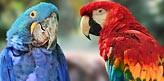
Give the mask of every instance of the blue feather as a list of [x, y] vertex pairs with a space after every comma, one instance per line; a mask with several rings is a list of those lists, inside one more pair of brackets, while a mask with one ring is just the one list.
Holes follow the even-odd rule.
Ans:
[[107, 66], [108, 70], [107, 68], [108, 72], [109, 80], [112, 81], [127, 81], [129, 80], [124, 79], [123, 75], [124, 77], [123, 72], [118, 66], [118, 68], [114, 68], [114, 66], [110, 64], [109, 63], [107, 60], [106, 64], [107, 62]]
[[[57, 44], [55, 49], [53, 51], [42, 48], [33, 48], [32, 51], [33, 52], [25, 53], [25, 55], [17, 56], [13, 56], [13, 49], [9, 48], [4, 49], [1, 53], [0, 55], [1, 59], [0, 75], [1, 75], [0, 81], [20, 81], [18, 80], [25, 81], [23, 80], [31, 81], [29, 80], [36, 81], [70, 81], [68, 71], [66, 60], [62, 51], [58, 44]], [[14, 64], [12, 63], [15, 61], [19, 61]]]
[[[19, 37], [23, 42], [24, 43], [31, 43], [32, 38], [31, 37], [29, 28], [32, 22], [36, 21], [39, 22], [43, 21], [45, 19], [50, 16], [51, 13], [54, 12], [57, 14], [57, 18], [59, 21], [59, 12], [57, 8], [57, 7], [50, 3], [41, 2], [41, 3], [37, 5], [32, 7], [27, 10], [21, 15], [20, 15], [12, 25], [11, 27], [7, 32], [7, 39], [8, 41], [11, 40], [14, 35], [19, 35]], [[32, 19], [30, 16], [30, 12], [34, 10], [38, 12], [37, 13], [36, 17]]]
[[[45, 19], [50, 16], [51, 13], [54, 12], [57, 14], [57, 18], [59, 21], [59, 14], [58, 9], [54, 5], [49, 3], [41, 2], [41, 3], [27, 10], [16, 20], [8, 31], [7, 34], [7, 46], [0, 54], [0, 81], [70, 81], [68, 71], [66, 60], [64, 55], [59, 45], [54, 41], [50, 49], [48, 49], [45, 47], [37, 47], [31, 46], [32, 36], [31, 36], [29, 28], [32, 23], [36, 21], [37, 22], [43, 21]], [[37, 13], [37, 14], [35, 18], [31, 18], [30, 16], [30, 12], [33, 11], [34, 9]]]
[[7, 47], [6, 49], [4, 49], [0, 55], [1, 55], [1, 60], [0, 58], [1, 65], [0, 66], [1, 66], [0, 70], [1, 74], [0, 72], [1, 77], [1, 81], [12, 81], [12, 79], [14, 79], [13, 75], [13, 71], [12, 67], [13, 65], [12, 60], [10, 56], [11, 52]]

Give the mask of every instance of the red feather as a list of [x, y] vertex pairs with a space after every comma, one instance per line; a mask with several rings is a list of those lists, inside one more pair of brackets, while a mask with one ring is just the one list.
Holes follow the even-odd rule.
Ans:
[[[103, 28], [100, 33], [99, 43], [100, 47], [100, 54], [104, 59], [106, 61], [110, 60], [111, 58], [115, 60], [113, 64], [115, 68], [118, 67], [122, 67], [123, 71], [128, 70], [129, 68], [132, 73], [133, 78], [135, 79], [139, 76], [143, 81], [143, 77], [147, 81], [151, 80], [164, 81], [164, 76], [163, 78], [164, 70], [163, 72], [164, 64], [164, 52], [163, 48], [150, 34], [139, 22], [137, 22], [128, 9], [124, 7], [117, 3], [105, 1], [102, 1], [98, 2], [93, 2], [88, 4], [81, 8], [80, 13], [81, 16], [86, 15], [92, 17], [92, 11], [98, 9], [98, 8], [102, 8], [109, 12], [107, 16], [106, 21]], [[124, 66], [127, 64], [129, 66]], [[123, 66], [121, 65], [123, 62]]]

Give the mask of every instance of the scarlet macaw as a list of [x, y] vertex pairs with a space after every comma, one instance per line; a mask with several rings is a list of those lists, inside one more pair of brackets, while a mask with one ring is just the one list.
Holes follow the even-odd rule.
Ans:
[[81, 21], [81, 25], [82, 31], [85, 36], [90, 39], [89, 34], [99, 36], [99, 46], [100, 54], [104, 59], [106, 61], [108, 74], [110, 81], [164, 81], [164, 52], [163, 48], [145, 28], [138, 22], [136, 20], [128, 9], [118, 3], [106, 1], [99, 1], [95, 2], [92, 2], [84, 6], [80, 9], [80, 14], [82, 17]]

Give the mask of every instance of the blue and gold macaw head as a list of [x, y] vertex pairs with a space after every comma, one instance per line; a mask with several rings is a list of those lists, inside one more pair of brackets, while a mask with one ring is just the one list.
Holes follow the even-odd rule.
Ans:
[[56, 33], [58, 28], [59, 14], [57, 7], [52, 4], [43, 2], [41, 2], [41, 3], [37, 5], [32, 7], [27, 10], [19, 17], [17, 19], [13, 24], [9, 30], [7, 31], [7, 35], [8, 47], [12, 47], [18, 50], [25, 51], [29, 49], [29, 46], [40, 47], [46, 47], [48, 50], [56, 40]]

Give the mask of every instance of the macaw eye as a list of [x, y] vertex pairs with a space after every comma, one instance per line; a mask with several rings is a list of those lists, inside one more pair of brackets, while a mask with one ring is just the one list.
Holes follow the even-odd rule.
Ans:
[[98, 10], [99, 13], [103, 12], [102, 11], [102, 9]]
[[98, 9], [97, 12], [97, 14], [102, 14], [106, 12], [106, 10], [102, 9]]
[[36, 12], [34, 9], [30, 14], [31, 19], [32, 18], [35, 18], [37, 13]]

